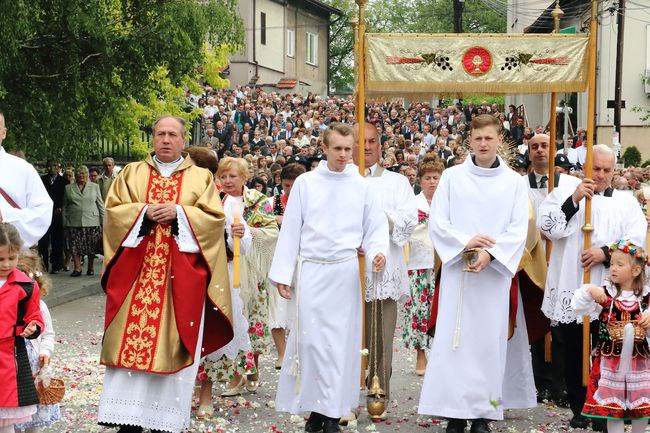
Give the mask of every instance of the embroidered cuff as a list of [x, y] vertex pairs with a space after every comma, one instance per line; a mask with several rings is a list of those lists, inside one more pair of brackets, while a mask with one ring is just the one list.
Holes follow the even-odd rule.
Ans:
[[572, 196], [569, 196], [562, 205], [561, 208], [562, 212], [565, 214], [566, 222], [568, 223], [573, 216], [578, 212], [579, 208], [579, 203], [576, 207], [574, 204]]

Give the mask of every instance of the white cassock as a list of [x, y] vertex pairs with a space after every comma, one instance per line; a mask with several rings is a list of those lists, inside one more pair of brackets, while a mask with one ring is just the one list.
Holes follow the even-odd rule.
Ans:
[[303, 174], [296, 179], [289, 198], [269, 276], [274, 283], [291, 284], [296, 271], [296, 285], [292, 296], [296, 299], [298, 316], [292, 326], [279, 379], [275, 404], [277, 411], [297, 414], [308, 411], [314, 411], [333, 418], [343, 417], [359, 404], [359, 380], [361, 372], [361, 293], [357, 247], [363, 247], [370, 262], [379, 253], [386, 255], [388, 248], [388, 224], [377, 199], [367, 180], [359, 175], [356, 166], [349, 164], [343, 172], [331, 172], [326, 161], [322, 161], [316, 170]]
[[4, 148], [0, 146], [0, 186], [4, 191], [19, 208], [15, 207], [0, 193], [0, 210], [3, 222], [11, 223], [17, 228], [26, 248], [35, 245], [46, 232], [50, 225], [53, 211], [53, 203], [34, 167], [23, 159], [7, 153]]
[[[581, 229], [585, 221], [585, 199], [580, 201], [577, 212], [567, 215], [568, 209], [575, 209], [571, 196], [575, 190], [576, 184], [564, 184], [560, 181], [560, 186], [551, 193], [541, 204], [538, 211], [537, 224], [542, 233], [553, 241], [553, 247], [550, 258], [542, 311], [553, 323], [582, 323], [582, 317], [576, 315], [571, 306], [571, 300], [575, 291], [583, 282], [583, 272], [580, 263], [580, 257], [584, 247], [584, 237]], [[592, 210], [591, 223], [594, 229], [590, 245], [600, 247], [608, 246], [620, 239], [628, 239], [636, 245], [645, 246], [647, 223], [640, 206], [635, 198], [626, 193], [608, 188], [612, 193], [611, 197], [596, 194], [592, 200]], [[594, 284], [601, 284], [605, 275], [605, 267], [601, 263], [590, 270], [590, 281]], [[593, 313], [590, 319], [597, 320], [597, 314]]]
[[[497, 420], [503, 418], [502, 394], [508, 332], [509, 293], [512, 279], [518, 267], [525, 245], [528, 223], [527, 191], [518, 174], [507, 167], [499, 156], [499, 167], [486, 169], [476, 166], [470, 157], [464, 163], [444, 171], [433, 199], [429, 227], [434, 247], [442, 261], [438, 311], [435, 333], [423, 385], [418, 413], [443, 417], [467, 419], [483, 418]], [[470, 239], [479, 233], [496, 238], [495, 246], [487, 250], [495, 259], [480, 273], [466, 273], [461, 270], [465, 267], [462, 253]], [[453, 351], [454, 335], [459, 317], [459, 346]]]
[[[410, 295], [410, 291], [407, 267], [404, 254], [404, 246], [408, 241], [417, 225], [417, 204], [413, 190], [405, 176], [385, 169], [376, 164], [370, 167], [371, 175], [367, 177], [379, 200], [381, 208], [389, 221], [390, 245], [385, 268], [376, 284], [376, 297], [381, 300], [392, 299], [396, 301], [405, 301]], [[370, 302], [375, 298], [374, 294], [375, 290], [370, 260], [368, 259], [366, 273], [366, 302]]]
[[[189, 427], [193, 389], [200, 362], [204, 320], [202, 314], [193, 364], [173, 374], [156, 374], [111, 367], [106, 367], [98, 414], [98, 422], [124, 425], [130, 425], [176, 433]], [[195, 253], [201, 251], [183, 211], [177, 206], [179, 235], [174, 237], [181, 252]], [[138, 236], [146, 212], [145, 208], [122, 244], [123, 247], [136, 247], [143, 238]], [[168, 178], [183, 161], [183, 157], [178, 160], [171, 163], [161, 163], [156, 160], [160, 174]]]

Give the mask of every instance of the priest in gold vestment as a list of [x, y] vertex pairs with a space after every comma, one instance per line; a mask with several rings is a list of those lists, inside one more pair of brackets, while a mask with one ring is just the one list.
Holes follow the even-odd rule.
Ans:
[[224, 230], [224, 213], [210, 172], [194, 165], [190, 157], [183, 152], [185, 128], [183, 119], [167, 116], [157, 120], [153, 127], [153, 153], [143, 161], [127, 165], [113, 183], [106, 199], [106, 218], [104, 224], [104, 246], [106, 265], [102, 278], [102, 285], [107, 295], [105, 329], [100, 362], [107, 367], [99, 408], [100, 424], [118, 426], [121, 433], [140, 433], [146, 428], [156, 432], [178, 432], [189, 426], [192, 390], [200, 359], [229, 342], [233, 337], [230, 293], [223, 236]]

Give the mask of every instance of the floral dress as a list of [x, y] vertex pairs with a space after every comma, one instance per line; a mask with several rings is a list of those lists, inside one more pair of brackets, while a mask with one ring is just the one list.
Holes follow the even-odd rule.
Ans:
[[251, 231], [253, 239], [251, 249], [241, 260], [241, 294], [249, 326], [248, 333], [252, 350], [247, 352], [240, 351], [236, 359], [231, 361], [225, 356], [215, 360], [208, 357], [203, 359], [199, 368], [198, 375], [199, 380], [209, 379], [214, 382], [231, 380], [239, 376], [256, 374], [257, 370], [254, 360], [254, 355], [267, 354], [270, 341], [270, 332], [268, 324], [268, 294], [269, 286], [267, 275], [270, 267], [279, 230], [271, 202], [268, 197], [254, 189], [249, 189], [245, 187], [243, 196], [244, 200], [244, 208], [243, 217]]
[[585, 308], [575, 308], [591, 303], [592, 310], [597, 311], [600, 307], [598, 343], [593, 353], [593, 362], [587, 392], [587, 397], [582, 412], [586, 417], [629, 420], [650, 418], [650, 351], [646, 337], [646, 333], [642, 328], [635, 326], [635, 334], [629, 370], [626, 372], [619, 370], [623, 343], [621, 332], [626, 324], [640, 319], [643, 312], [648, 306], [648, 293], [638, 297], [631, 292], [624, 292], [616, 298], [616, 288], [608, 283], [604, 286], [607, 299], [603, 304], [597, 304], [583, 288], [577, 290], [572, 301], [572, 305], [578, 314], [592, 312]]
[[409, 257], [408, 270], [410, 290], [410, 299], [404, 304], [403, 313], [402, 337], [405, 348], [425, 350], [429, 348], [431, 339], [427, 334], [428, 322], [431, 306], [434, 296], [434, 255], [433, 248], [428, 233], [429, 209], [430, 207], [422, 192], [416, 196], [418, 207], [418, 224], [409, 241]]

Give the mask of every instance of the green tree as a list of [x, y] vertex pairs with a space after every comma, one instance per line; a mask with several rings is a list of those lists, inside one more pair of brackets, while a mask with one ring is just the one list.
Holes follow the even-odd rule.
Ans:
[[6, 142], [9, 147], [23, 147], [30, 158], [41, 159], [53, 157], [73, 162], [82, 160], [97, 154], [97, 140], [99, 136], [114, 140], [128, 140], [136, 146], [145, 147], [140, 130], [141, 123], [150, 124], [154, 117], [165, 112], [180, 114], [189, 119], [200, 113], [183, 111], [185, 89], [196, 89], [202, 70], [208, 82], [218, 87], [225, 84], [215, 78], [214, 71], [224, 65], [223, 52], [231, 53], [239, 49], [243, 41], [243, 22], [236, 13], [238, 0], [18, 0], [3, 8], [0, 17], [0, 32], [3, 36], [3, 51], [0, 57], [0, 109], [5, 112], [9, 132]]
[[[378, 0], [369, 2], [366, 9], [366, 31], [388, 33], [453, 33], [453, 0]], [[337, 91], [351, 91], [353, 87], [353, 59], [354, 37], [350, 20], [358, 15], [358, 8], [354, 0], [323, 0], [331, 5], [343, 11], [344, 16], [332, 22], [330, 52], [330, 89]], [[464, 4], [463, 19], [464, 31], [475, 33], [504, 33], [506, 29], [506, 2], [502, 0], [494, 0], [489, 8], [482, 0], [465, 0]]]
[[642, 161], [642, 157], [640, 152], [637, 147], [631, 146], [626, 148], [621, 158], [623, 162], [626, 167], [639, 167]]

